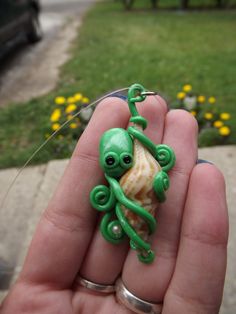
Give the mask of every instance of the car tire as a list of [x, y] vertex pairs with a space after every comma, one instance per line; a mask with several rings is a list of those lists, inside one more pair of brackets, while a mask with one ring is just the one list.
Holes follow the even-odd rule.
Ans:
[[30, 44], [31, 43], [35, 43], [41, 40], [43, 36], [42, 28], [41, 27], [38, 14], [36, 11], [32, 11], [29, 23], [29, 26], [27, 32], [27, 38]]

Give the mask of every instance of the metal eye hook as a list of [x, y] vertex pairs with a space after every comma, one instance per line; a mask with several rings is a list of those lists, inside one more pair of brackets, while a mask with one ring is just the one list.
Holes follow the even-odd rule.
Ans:
[[142, 94], [140, 95], [149, 96], [154, 95], [158, 95], [158, 93], [157, 92], [149, 91], [145, 91], [140, 93]]
[[139, 112], [137, 110], [136, 106], [136, 102], [142, 102], [145, 100], [146, 96], [154, 95], [158, 94], [156, 92], [148, 91], [146, 91], [144, 87], [141, 85], [136, 83], [131, 86], [128, 91], [128, 104], [130, 111], [131, 115], [130, 122], [132, 122], [141, 126], [143, 130], [147, 127], [147, 121], [144, 117], [140, 116]]

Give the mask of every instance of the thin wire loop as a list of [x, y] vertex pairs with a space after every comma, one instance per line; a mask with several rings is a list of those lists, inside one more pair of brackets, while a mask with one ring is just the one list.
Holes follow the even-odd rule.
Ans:
[[94, 106], [99, 102], [108, 97], [121, 92], [125, 91], [129, 89], [128, 87], [124, 87], [126, 88], [119, 89], [106, 94], [93, 102], [89, 105], [87, 107], [83, 108], [76, 113], [68, 120], [61, 125], [61, 127], [54, 132], [38, 147], [25, 163], [19, 170], [7, 189], [7, 190], [2, 199], [0, 205], [0, 210], [2, 209], [9, 194], [17, 179], [25, 168], [28, 166], [31, 161], [36, 155], [36, 154], [40, 152], [43, 147], [63, 128], [68, 124], [75, 118], [84, 110]]

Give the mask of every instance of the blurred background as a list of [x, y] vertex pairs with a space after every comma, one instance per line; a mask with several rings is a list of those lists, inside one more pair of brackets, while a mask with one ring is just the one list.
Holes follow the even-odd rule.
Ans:
[[[42, 211], [45, 207], [64, 169], [76, 143], [90, 119], [94, 108], [88, 107], [91, 102], [107, 92], [126, 87], [136, 82], [140, 83], [150, 90], [155, 90], [166, 99], [170, 108], [181, 108], [188, 111], [197, 119], [199, 126], [199, 156], [213, 161], [224, 173], [226, 177], [230, 219], [229, 257], [225, 290], [221, 313], [235, 314], [236, 308], [236, 272], [235, 268], [236, 254], [233, 243], [236, 238], [236, 191], [235, 186], [236, 136], [236, 0], [109, 0], [105, 1], [85, 0], [0, 0], [0, 198], [3, 202], [0, 209], [0, 289], [2, 298], [19, 272], [36, 223]], [[59, 131], [35, 157], [17, 179], [6, 198], [6, 193], [19, 170], [39, 147], [54, 131]], [[82, 109], [81, 114], [71, 121], [73, 115]], [[66, 126], [59, 130], [66, 121], [69, 121]]]

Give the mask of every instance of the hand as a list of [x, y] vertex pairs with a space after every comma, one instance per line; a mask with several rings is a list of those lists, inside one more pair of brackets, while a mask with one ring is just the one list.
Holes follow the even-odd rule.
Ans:
[[197, 123], [190, 114], [182, 110], [173, 110], [168, 112], [165, 102], [159, 97], [151, 96], [137, 106], [139, 111], [149, 122], [146, 135], [157, 144], [164, 143], [172, 147], [176, 155], [176, 165], [169, 173], [171, 186], [167, 193], [167, 200], [157, 210], [157, 231], [153, 237], [152, 246], [156, 253], [156, 259], [152, 264], [146, 265], [139, 262], [135, 252], [129, 250], [128, 241], [116, 246], [105, 241], [98, 230], [98, 221], [97, 212], [90, 207], [89, 194], [93, 187], [102, 182], [104, 177], [98, 163], [98, 148], [99, 140], [104, 131], [113, 127], [126, 128], [129, 120], [128, 106], [123, 100], [116, 98], [107, 98], [97, 108], [88, 126], [80, 139], [62, 179], [48, 207], [43, 214], [36, 231], [20, 276], [3, 303], [1, 310], [1, 314], [18, 313], [42, 314], [103, 313], [130, 313], [132, 312], [116, 302], [115, 294], [102, 295], [82, 287], [74, 282], [78, 273], [83, 277], [91, 281], [102, 284], [112, 284], [121, 275], [126, 286], [133, 294], [147, 301], [156, 303], [163, 302], [162, 314], [218, 313], [221, 302], [226, 266], [226, 252], [228, 232], [228, 222], [224, 178], [215, 166], [207, 163], [196, 165], [197, 155]]

